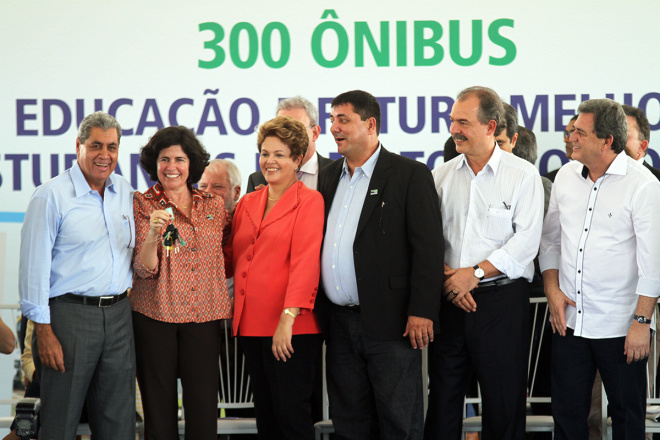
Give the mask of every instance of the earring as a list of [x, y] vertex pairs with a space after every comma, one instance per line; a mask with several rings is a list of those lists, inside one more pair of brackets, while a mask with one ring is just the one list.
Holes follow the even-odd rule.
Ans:
[[299, 166], [295, 168], [296, 173], [297, 172], [301, 169], [300, 168]]

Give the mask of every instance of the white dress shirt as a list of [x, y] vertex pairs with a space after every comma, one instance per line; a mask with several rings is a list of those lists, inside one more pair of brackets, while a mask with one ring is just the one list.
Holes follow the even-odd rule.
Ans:
[[316, 153], [299, 169], [302, 174], [299, 178], [308, 188], [316, 190], [318, 186], [318, 179], [319, 165], [318, 156]]
[[554, 182], [548, 211], [544, 224], [541, 246], [540, 270], [559, 269], [559, 287], [566, 296], [576, 302], [577, 307], [566, 306], [566, 322], [576, 336], [591, 338], [611, 338], [625, 336], [629, 330], [637, 304], [637, 295], [660, 297], [660, 232], [657, 225], [660, 220], [660, 182], [642, 165], [621, 152], [614, 160], [604, 175], [594, 182], [588, 177], [588, 169], [579, 162], [571, 162], [560, 169]]
[[486, 259], [510, 279], [526, 278], [529, 282], [533, 279], [534, 269], [533, 260], [537, 254], [541, 233], [543, 217], [544, 192], [539, 173], [532, 164], [496, 147], [486, 166], [475, 176], [463, 154], [435, 168], [433, 174], [440, 202], [445, 244], [445, 263], [454, 269], [474, 266]]

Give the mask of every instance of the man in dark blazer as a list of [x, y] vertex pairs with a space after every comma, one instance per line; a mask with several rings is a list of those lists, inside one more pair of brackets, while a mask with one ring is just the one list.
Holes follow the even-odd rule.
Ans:
[[[307, 186], [312, 189], [317, 189], [318, 185], [318, 174], [321, 169], [334, 161], [324, 157], [317, 153], [315, 143], [319, 136], [321, 130], [318, 124], [318, 111], [314, 105], [306, 99], [300, 96], [286, 99], [279, 102], [277, 107], [276, 116], [289, 116], [303, 123], [307, 128], [309, 139], [308, 149], [302, 162], [301, 168], [299, 172], [299, 179]], [[247, 189], [246, 193], [250, 193], [261, 185], [267, 185], [266, 180], [260, 170], [251, 174], [248, 179]]]
[[645, 161], [646, 153], [650, 139], [650, 124], [644, 112], [639, 108], [627, 105], [622, 105], [628, 124], [628, 137], [626, 147], [626, 152], [634, 159], [640, 162], [660, 181], [660, 169], [654, 168]]
[[424, 164], [389, 152], [379, 143], [380, 107], [375, 97], [364, 91], [351, 91], [339, 95], [332, 101], [331, 132], [344, 159], [336, 161], [321, 171], [318, 188], [325, 200], [326, 224], [321, 266], [322, 277], [315, 307], [327, 344], [327, 374], [331, 413], [337, 439], [421, 439], [423, 428], [423, 396], [421, 370], [421, 350], [434, 338], [434, 324], [438, 320], [442, 286], [443, 250], [442, 226], [437, 196], [430, 171]]

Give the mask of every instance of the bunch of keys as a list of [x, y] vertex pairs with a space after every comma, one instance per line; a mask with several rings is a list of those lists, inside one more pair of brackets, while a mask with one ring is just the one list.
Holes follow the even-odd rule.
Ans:
[[[179, 248], [177, 244], [181, 246], [186, 246], [186, 243], [180, 235], [177, 228], [170, 222], [167, 227], [163, 236], [163, 246], [165, 246], [167, 258], [170, 254], [170, 252], [174, 247], [174, 253], [179, 253]], [[169, 207], [165, 210], [173, 217], [173, 212], [171, 207]]]

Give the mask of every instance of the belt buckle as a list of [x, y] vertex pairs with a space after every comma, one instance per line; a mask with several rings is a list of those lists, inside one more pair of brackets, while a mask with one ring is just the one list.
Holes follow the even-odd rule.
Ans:
[[102, 296], [100, 297], [99, 298], [99, 302], [98, 307], [110, 307], [113, 303], [114, 296]]

